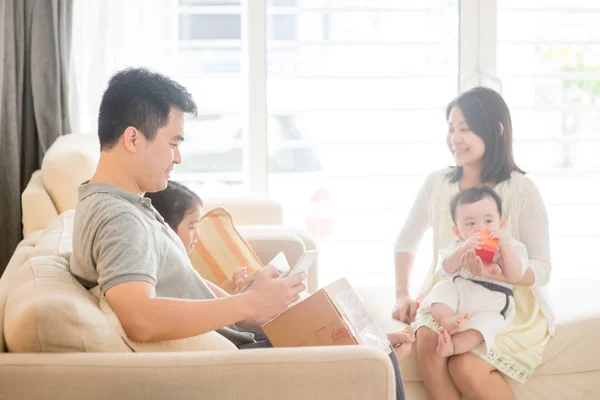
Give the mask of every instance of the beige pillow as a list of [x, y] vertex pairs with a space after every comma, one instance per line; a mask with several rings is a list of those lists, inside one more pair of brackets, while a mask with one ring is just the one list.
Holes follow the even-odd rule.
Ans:
[[90, 290], [93, 296], [98, 299], [100, 308], [109, 322], [127, 344], [132, 349], [136, 352], [175, 352], [219, 350], [238, 350], [234, 344], [215, 331], [192, 337], [183, 339], [158, 342], [150, 342], [142, 343], [131, 340], [126, 334], [116, 314], [114, 313], [104, 295], [100, 293], [98, 286]]
[[5, 338], [8, 350], [14, 352], [127, 352], [131, 351], [108, 322], [99, 308], [96, 301], [80, 283], [68, 272], [68, 263], [64, 258], [56, 256], [39, 256], [31, 258], [22, 265], [15, 274], [7, 300], [4, 320]]
[[44, 156], [41, 167], [43, 183], [55, 206], [58, 213], [75, 208], [78, 200], [78, 185], [91, 178], [97, 165], [100, 155], [100, 148], [98, 135], [74, 134], [68, 134], [59, 137], [50, 147]]
[[31, 255], [32, 257], [37, 256], [51, 255], [61, 257], [68, 261], [73, 251], [73, 235], [75, 212], [74, 210], [68, 210], [52, 220], [44, 230], [41, 236], [37, 241]]

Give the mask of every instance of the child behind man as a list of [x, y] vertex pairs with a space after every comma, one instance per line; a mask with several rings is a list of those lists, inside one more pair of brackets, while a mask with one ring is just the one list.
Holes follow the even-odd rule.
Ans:
[[[526, 248], [523, 244], [509, 237], [504, 229], [505, 222], [502, 218], [502, 206], [500, 197], [491, 189], [486, 187], [477, 187], [459, 192], [451, 201], [451, 214], [454, 222], [453, 231], [457, 240], [442, 259], [439, 274], [443, 278], [448, 278], [437, 283], [421, 304], [422, 312], [430, 312], [440, 326], [439, 338], [436, 351], [441, 358], [470, 351], [483, 344], [486, 353], [491, 347], [497, 334], [510, 325], [515, 314], [514, 297], [511, 284], [520, 279], [527, 264], [528, 257]], [[489, 233], [491, 238], [498, 239], [498, 251], [492, 263], [484, 265], [475, 250], [481, 249], [484, 231]]]
[[[175, 181], [168, 181], [167, 188], [159, 192], [147, 193], [143, 195], [151, 200], [152, 204], [170, 227], [178, 234], [189, 256], [193, 250], [196, 242], [199, 238], [197, 227], [199, 222], [203, 203], [199, 196], [183, 184]], [[415, 337], [412, 328], [408, 327], [401, 331], [389, 333], [388, 338], [393, 346], [394, 351], [398, 359], [410, 354]], [[235, 294], [248, 283], [252, 276], [246, 274], [246, 268], [242, 267], [230, 278], [219, 286], [230, 294]], [[257, 347], [266, 347], [260, 343]], [[399, 366], [395, 365], [396, 371]], [[265, 338], [261, 333], [260, 337]]]
[[[150, 193], [145, 193], [144, 196], [150, 199], [154, 207], [159, 213], [165, 221], [177, 234], [182, 241], [188, 255], [193, 251], [196, 242], [199, 238], [197, 227], [200, 220], [203, 203], [200, 197], [186, 186], [176, 181], [168, 181], [167, 188], [162, 191]], [[247, 267], [241, 266], [238, 270], [233, 273], [232, 277], [224, 281], [219, 286], [229, 294], [235, 294], [251, 280], [252, 276], [247, 274]]]

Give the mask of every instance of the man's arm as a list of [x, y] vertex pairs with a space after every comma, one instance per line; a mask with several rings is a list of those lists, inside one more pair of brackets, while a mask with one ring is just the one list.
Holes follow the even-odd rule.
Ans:
[[[241, 328], [254, 331], [259, 331], [264, 323], [271, 319], [271, 316], [266, 318], [249, 318], [242, 320], [237, 321], [236, 325]], [[205, 282], [211, 290], [218, 298], [222, 298], [232, 296], [224, 290], [222, 288], [207, 280]]]
[[302, 273], [283, 279], [274, 279], [278, 274], [274, 267], [267, 267], [259, 272], [251, 289], [247, 293], [207, 300], [188, 300], [156, 297], [154, 286], [148, 282], [132, 281], [119, 284], [107, 290], [106, 297], [111, 307], [119, 319], [126, 333], [132, 340], [140, 342], [151, 342], [180, 339], [198, 335], [224, 327], [242, 320], [268, 318], [279, 314], [287, 309], [288, 305], [297, 300], [299, 292], [305, 289], [302, 281], [306, 275]]

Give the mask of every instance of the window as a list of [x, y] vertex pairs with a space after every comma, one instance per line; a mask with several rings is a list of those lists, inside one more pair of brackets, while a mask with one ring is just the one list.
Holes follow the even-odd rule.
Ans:
[[498, 17], [498, 73], [506, 100], [512, 111], [515, 134], [517, 160], [538, 184], [547, 206], [551, 225], [553, 281], [572, 277], [574, 269], [578, 276], [597, 276], [597, 269], [590, 263], [588, 250], [600, 239], [600, 196], [595, 189], [600, 179], [600, 56], [600, 32], [596, 27], [596, 21], [600, 13], [600, 7], [593, 2], [577, 1], [499, 1]]
[[[277, 161], [269, 159], [269, 194], [283, 204], [288, 224], [305, 228], [319, 239], [322, 282], [327, 282], [345, 274], [352, 282], [371, 283], [392, 282], [394, 271], [391, 264], [394, 240], [425, 174], [440, 165], [439, 160], [452, 161], [443, 143], [446, 127], [444, 112], [446, 104], [458, 94], [458, 1], [381, 1], [373, 3], [350, 1], [298, 1], [291, 5], [267, 5], [268, 18], [285, 15], [296, 17], [296, 40], [279, 41], [277, 30], [267, 34], [267, 109], [270, 116], [289, 115], [296, 135], [293, 140], [268, 136], [269, 155], [275, 154]], [[288, 166], [284, 171], [279, 167], [284, 160]], [[420, 262], [427, 263], [430, 252]], [[425, 273], [426, 265], [417, 272]]]
[[[344, 274], [356, 285], [393, 283], [393, 242], [428, 171], [453, 163], [443, 141], [446, 132], [445, 105], [460, 92], [481, 84], [500, 90], [512, 111], [516, 159], [538, 184], [549, 210], [555, 282], [573, 275], [598, 276], [588, 252], [600, 238], [600, 197], [595, 190], [600, 176], [600, 31], [594, 25], [600, 14], [600, 6], [586, 0], [246, 0], [108, 0], [100, 2], [76, 1], [73, 44], [80, 106], [77, 116], [83, 131], [93, 131], [100, 97], [109, 76], [125, 66], [148, 66], [174, 77], [192, 91], [201, 114], [186, 122], [186, 142], [182, 147], [184, 163], [176, 169], [175, 179], [211, 190], [239, 190], [246, 187], [266, 192], [284, 205], [286, 222], [315, 234], [321, 248], [322, 284]], [[431, 260], [430, 236], [417, 256], [413, 282], [417, 284]], [[256, 123], [246, 130], [244, 121], [249, 114]]]

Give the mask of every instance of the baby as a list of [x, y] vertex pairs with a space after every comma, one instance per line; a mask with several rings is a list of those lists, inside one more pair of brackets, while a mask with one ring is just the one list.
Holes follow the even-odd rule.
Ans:
[[[451, 214], [454, 222], [453, 231], [457, 239], [441, 260], [440, 277], [447, 278], [437, 283], [421, 304], [422, 312], [430, 312], [440, 326], [436, 352], [441, 358], [470, 351], [482, 344], [485, 354], [489, 351], [497, 334], [510, 325], [515, 314], [514, 297], [511, 285], [521, 278], [528, 261], [526, 247], [521, 243], [508, 237], [504, 229], [505, 222], [502, 218], [502, 206], [500, 197], [492, 189], [485, 187], [477, 187], [459, 192], [451, 201]], [[482, 247], [485, 233], [498, 241], [497, 251], [491, 263], [485, 265], [476, 253]]]

